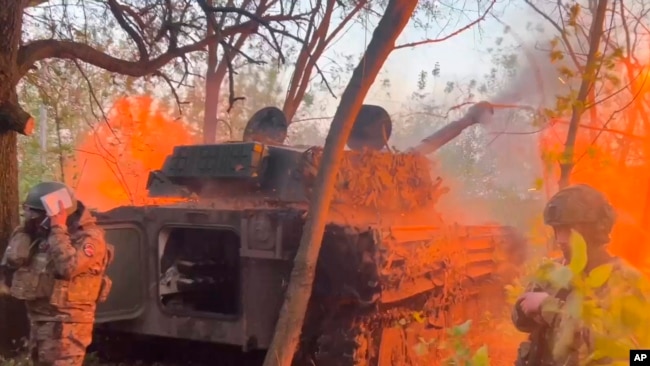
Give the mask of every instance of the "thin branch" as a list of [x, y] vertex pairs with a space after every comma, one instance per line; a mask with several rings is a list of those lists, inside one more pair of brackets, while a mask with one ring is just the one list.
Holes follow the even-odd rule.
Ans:
[[114, 57], [98, 50], [86, 44], [72, 41], [58, 40], [51, 39], [34, 41], [20, 47], [18, 54], [18, 77], [24, 76], [32, 66], [38, 61], [49, 58], [74, 59], [99, 67], [108, 71], [128, 76], [138, 77], [150, 75], [173, 59], [188, 53], [204, 49], [211, 42], [218, 41], [224, 37], [244, 32], [248, 32], [256, 27], [256, 22], [250, 21], [223, 30], [220, 35], [206, 38], [198, 42], [175, 49], [171, 49], [152, 60], [128, 61]]
[[[24, 7], [24, 9], [38, 6], [49, 1], [50, 0], [23, 0], [25, 4]], [[19, 0], [15, 0], [17, 1]]]
[[231, 57], [228, 51], [224, 49], [224, 56], [227, 66], [228, 70], [229, 86], [229, 105], [226, 113], [230, 113], [236, 102], [240, 100], [245, 100], [245, 97], [235, 97], [234, 80], [234, 75], [235, 73]]
[[488, 7], [480, 17], [468, 24], [461, 28], [460, 28], [446, 36], [441, 38], [422, 40], [424, 41], [413, 42], [400, 45], [394, 47], [394, 49], [398, 49], [414, 47], [426, 44], [439, 43], [454, 37], [463, 32], [482, 22], [492, 9], [496, 2], [496, 0], [492, 0]]
[[[607, 127], [609, 123], [613, 121], [615, 116], [629, 107], [640, 94], [642, 89], [640, 89], [637, 93], [630, 101], [620, 108], [612, 112], [610, 116], [598, 133], [592, 141], [590, 145], [594, 145], [603, 132], [608, 132]], [[581, 159], [588, 153], [586, 151], [581, 154], [581, 156], [575, 161], [574, 165], [578, 164]]]
[[551, 24], [559, 33], [567, 50], [568, 50], [569, 56], [572, 60], [576, 69], [581, 70], [583, 69], [581, 65], [576, 56], [576, 53], [571, 45], [570, 41], [566, 35], [566, 32], [548, 15], [535, 6], [530, 0], [525, 0], [526, 4], [528, 4], [535, 12], [541, 16]]
[[77, 60], [73, 60], [76, 67], [86, 82], [89, 89], [89, 93], [92, 99], [96, 103], [100, 110], [107, 127], [119, 143], [120, 142], [119, 138], [108, 122], [107, 116], [103, 109], [99, 100], [95, 93], [93, 88], [92, 83], [81, 66]]
[[172, 82], [169, 77], [162, 72], [160, 71], [156, 71], [153, 75], [161, 78], [166, 82], [169, 87], [176, 102], [179, 113], [182, 117], [183, 113], [181, 105], [184, 104], [188, 104], [188, 102], [182, 102]]
[[315, 63], [314, 66], [321, 77], [321, 80], [324, 84], [332, 97], [336, 98], [336, 94], [334, 92], [323, 72], [318, 65], [318, 64]]
[[120, 4], [118, 4], [116, 0], [107, 0], [110, 9], [113, 15], [120, 26], [131, 38], [135, 43], [138, 49], [140, 56], [140, 60], [149, 60], [149, 54], [146, 46], [142, 38], [127, 22], [121, 9]]
[[274, 28], [270, 24], [268, 20], [256, 14], [254, 14], [244, 9], [233, 7], [227, 7], [211, 6], [207, 4], [205, 0], [197, 0], [202, 9], [206, 12], [235, 13], [245, 16], [266, 28], [269, 32], [273, 41], [275, 48], [279, 55], [279, 61], [284, 64], [285, 58], [280, 44], [275, 34], [281, 34], [302, 43], [302, 39], [286, 31]]

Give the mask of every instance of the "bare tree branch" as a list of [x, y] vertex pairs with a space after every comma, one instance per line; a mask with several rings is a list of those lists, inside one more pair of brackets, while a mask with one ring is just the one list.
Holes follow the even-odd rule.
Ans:
[[282, 52], [282, 48], [277, 38], [276, 34], [281, 34], [287, 37], [295, 40], [299, 42], [303, 42], [300, 38], [289, 32], [272, 27], [269, 22], [265, 19], [244, 9], [233, 7], [227, 7], [211, 6], [207, 4], [205, 0], [197, 0], [197, 1], [201, 7], [206, 13], [210, 11], [220, 13], [236, 13], [245, 16], [268, 29], [274, 43], [275, 48], [279, 55], [280, 62], [284, 63], [285, 59]]
[[140, 60], [148, 60], [149, 54], [146, 46], [142, 38], [127, 22], [121, 9], [120, 4], [118, 4], [116, 0], [107, 0], [109, 7], [115, 18], [118, 23], [131, 38], [135, 43], [138, 49], [140, 56]]
[[414, 47], [426, 44], [438, 43], [450, 39], [463, 32], [482, 22], [492, 9], [496, 2], [496, 0], [492, 0], [490, 4], [480, 17], [468, 24], [463, 27], [458, 29], [450, 34], [441, 38], [423, 40], [421, 41], [408, 43], [400, 45], [395, 46], [395, 49], [398, 49]]
[[581, 70], [583, 69], [580, 62], [578, 60], [575, 52], [563, 28], [548, 15], [541, 10], [537, 7], [529, 0], [524, 0], [534, 11], [540, 15], [559, 32], [560, 37], [561, 37], [570, 57], [572, 60], [576, 69]]
[[133, 61], [128, 61], [114, 57], [98, 50], [89, 45], [77, 42], [51, 39], [47, 40], [37, 40], [20, 47], [18, 54], [19, 77], [24, 76], [33, 65], [38, 61], [49, 58], [72, 59], [77, 59], [115, 73], [136, 77], [150, 75], [155, 71], [174, 59], [188, 53], [204, 49], [211, 42], [217, 42], [224, 37], [244, 32], [249, 32], [257, 27], [254, 20], [222, 30], [220, 35], [213, 36], [192, 44], [175, 49], [171, 49], [159, 56], [151, 60]]
[[[44, 3], [48, 2], [50, 0], [22, 0], [24, 3], [24, 8], [28, 8], [35, 7]], [[18, 1], [20, 0], [15, 0]]]

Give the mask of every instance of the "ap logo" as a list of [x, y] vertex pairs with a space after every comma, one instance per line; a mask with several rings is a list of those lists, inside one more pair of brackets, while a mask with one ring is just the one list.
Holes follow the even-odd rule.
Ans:
[[630, 364], [633, 365], [650, 365], [650, 350], [630, 350]]

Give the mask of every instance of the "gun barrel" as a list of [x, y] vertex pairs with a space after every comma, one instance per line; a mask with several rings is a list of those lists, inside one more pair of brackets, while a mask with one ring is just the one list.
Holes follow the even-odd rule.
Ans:
[[425, 155], [433, 153], [446, 144], [458, 136], [462, 131], [471, 126], [479, 122], [466, 116], [458, 120], [453, 121], [422, 140], [419, 144], [412, 148], [412, 150]]

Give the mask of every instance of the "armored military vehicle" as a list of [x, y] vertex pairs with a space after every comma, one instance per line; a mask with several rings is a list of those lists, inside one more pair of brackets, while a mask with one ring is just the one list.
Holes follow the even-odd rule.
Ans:
[[[160, 170], [151, 172], [147, 186], [150, 196], [160, 198], [164, 203], [142, 207], [119, 207], [97, 216], [117, 254], [108, 272], [114, 283], [109, 299], [98, 308], [98, 329], [241, 347], [245, 351], [269, 348], [304, 225], [322, 148], [284, 146], [288, 123], [278, 108], [265, 108], [251, 118], [242, 141], [208, 145], [175, 147]], [[482, 306], [495, 297], [494, 287], [485, 287], [494, 278], [498, 248], [511, 247], [516, 236], [511, 228], [498, 226], [465, 226], [446, 221], [435, 209], [436, 200], [445, 192], [440, 179], [432, 175], [430, 162], [422, 153], [433, 152], [477, 121], [477, 110], [428, 137], [410, 153], [393, 152], [385, 145], [393, 127], [387, 112], [379, 106], [365, 105], [357, 117], [336, 183], [336, 191], [317, 266], [314, 286], [298, 352], [294, 358], [294, 365], [413, 365], [411, 347], [403, 347], [424, 332], [437, 333], [458, 319], [471, 317], [468, 304]], [[400, 330], [407, 326], [415, 330], [407, 334]]]

